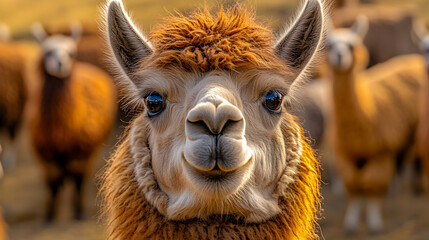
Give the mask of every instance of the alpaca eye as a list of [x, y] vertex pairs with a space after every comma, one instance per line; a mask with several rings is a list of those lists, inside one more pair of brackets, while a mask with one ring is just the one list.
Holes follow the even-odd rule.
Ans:
[[274, 91], [269, 91], [266, 95], [264, 104], [266, 108], [270, 111], [274, 113], [278, 113], [281, 111], [282, 101], [283, 96], [279, 93]]
[[354, 50], [354, 46], [350, 43], [348, 43], [347, 46], [350, 51], [353, 51]]
[[150, 116], [154, 116], [160, 113], [165, 107], [165, 102], [163, 97], [159, 94], [155, 92], [153, 92], [145, 98], [145, 104], [147, 108], [148, 114]]

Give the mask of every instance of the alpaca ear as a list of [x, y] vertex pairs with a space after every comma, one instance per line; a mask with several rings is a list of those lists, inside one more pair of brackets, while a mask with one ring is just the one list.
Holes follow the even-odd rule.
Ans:
[[107, 12], [107, 31], [109, 44], [112, 52], [113, 58], [115, 63], [130, 81], [135, 84], [132, 76], [138, 68], [141, 61], [148, 57], [153, 52], [149, 42], [142, 36], [133, 24], [124, 9], [122, 2], [119, 0], [113, 0], [108, 3]]
[[77, 42], [79, 42], [80, 39], [82, 34], [82, 27], [80, 23], [79, 23], [76, 22], [71, 25], [71, 32], [70, 37], [74, 39]]
[[368, 18], [364, 15], [359, 15], [356, 20], [356, 21], [351, 28], [351, 31], [355, 33], [363, 39], [364, 39], [368, 31], [369, 27], [369, 23]]
[[296, 78], [304, 71], [316, 54], [320, 47], [324, 34], [325, 25], [324, 20], [325, 18], [324, 13], [324, 9], [320, 0], [307, 0], [299, 16], [298, 17], [289, 29], [278, 41], [274, 46], [276, 55], [286, 62], [291, 67], [296, 70]]
[[46, 39], [48, 35], [41, 24], [38, 22], [37, 22], [33, 24], [31, 30], [33, 35], [39, 43], [41, 43]]

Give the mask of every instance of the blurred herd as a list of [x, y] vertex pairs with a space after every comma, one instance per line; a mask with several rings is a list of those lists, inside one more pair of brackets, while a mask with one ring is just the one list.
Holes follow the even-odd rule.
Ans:
[[[347, 205], [344, 215], [343, 228], [348, 233], [356, 233], [363, 214], [369, 230], [374, 233], [383, 231], [384, 222], [382, 208], [384, 199], [392, 192], [421, 195], [429, 192], [429, 35], [420, 19], [411, 11], [398, 7], [381, 7], [362, 0], [334, 0], [332, 4], [332, 18], [326, 34], [325, 49], [321, 52], [318, 66], [311, 71], [308, 83], [300, 88], [300, 98], [288, 104], [288, 108], [296, 115], [306, 131], [306, 136], [316, 149], [323, 168], [322, 179], [340, 199], [347, 199]], [[6, 25], [0, 23], [0, 157], [4, 176], [17, 165], [16, 156], [19, 151], [24, 151], [16, 140], [21, 131], [26, 132], [39, 165], [43, 173], [42, 177], [47, 189], [46, 206], [34, 206], [45, 209], [45, 215], [40, 217], [50, 221], [54, 220], [58, 194], [68, 179], [73, 183], [75, 193], [72, 197], [74, 218], [80, 219], [84, 210], [82, 193], [85, 182], [94, 185], [87, 177], [94, 166], [94, 160], [106, 144], [112, 131], [120, 125], [119, 119], [130, 119], [131, 114], [122, 112], [113, 81], [111, 67], [105, 64], [106, 44], [101, 31], [93, 25], [68, 24], [64, 25], [35, 24], [28, 27], [34, 36], [31, 41], [16, 41]], [[0, 219], [0, 239], [6, 239], [6, 224]]]

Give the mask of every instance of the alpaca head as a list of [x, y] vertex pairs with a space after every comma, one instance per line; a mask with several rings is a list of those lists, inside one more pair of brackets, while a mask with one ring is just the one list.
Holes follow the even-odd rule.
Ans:
[[[218, 214], [235, 214], [249, 221], [259, 221], [267, 219], [280, 211], [276, 189], [280, 177], [288, 170], [292, 173], [296, 170], [287, 161], [287, 142], [292, 141], [287, 134], [300, 134], [298, 127], [294, 133], [284, 130], [294, 126], [294, 121], [283, 103], [293, 95], [293, 87], [300, 82], [321, 44], [324, 26], [324, 10], [319, 0], [307, 0], [299, 16], [287, 32], [274, 43], [270, 31], [254, 23], [253, 18], [243, 9], [239, 7], [226, 11], [221, 10], [215, 17], [207, 11], [202, 10], [189, 17], [180, 16], [169, 18], [146, 39], [135, 26], [126, 13], [120, 0], [112, 0], [106, 8], [106, 30], [113, 62], [119, 73], [118, 82], [127, 103], [142, 110], [131, 125], [130, 136], [134, 160], [139, 162], [150, 153], [151, 168], [161, 192], [169, 198], [165, 207], [158, 205], [158, 210], [170, 219], [181, 220], [197, 217], [204, 218]], [[142, 185], [146, 175], [140, 168], [136, 170], [136, 181]], [[147, 189], [143, 190], [147, 199], [155, 205], [157, 201]]]
[[32, 32], [34, 36], [38, 41], [42, 47], [44, 67], [46, 72], [51, 75], [60, 78], [65, 78], [70, 76], [72, 69], [73, 63], [75, 59], [77, 52], [77, 44], [81, 34], [81, 27], [77, 24], [73, 24], [71, 28], [71, 35], [68, 36], [64, 35], [57, 35], [57, 34], [49, 36], [43, 28], [41, 24], [37, 23], [32, 26]]
[[416, 21], [414, 24], [412, 31], [412, 36], [414, 37], [413, 39], [420, 48], [421, 52], [422, 53], [424, 57], [426, 62], [426, 66], [427, 66], [429, 70], [429, 33], [428, 33], [426, 28], [422, 22]]
[[331, 30], [328, 36], [328, 59], [329, 63], [333, 69], [340, 71], [346, 71], [354, 69], [358, 66], [363, 68], [367, 66], [366, 65], [368, 60], [367, 51], [363, 43], [363, 40], [367, 32], [368, 28], [368, 18], [362, 15], [357, 18], [357, 19], [353, 26], [347, 29], [344, 28]]

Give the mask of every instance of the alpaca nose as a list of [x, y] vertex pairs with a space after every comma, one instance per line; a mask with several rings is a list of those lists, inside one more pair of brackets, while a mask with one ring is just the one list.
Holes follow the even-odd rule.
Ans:
[[188, 113], [186, 127], [189, 132], [210, 134], [215, 136], [226, 135], [235, 135], [244, 136], [244, 119], [242, 113], [237, 107], [220, 97], [211, 95], [203, 99]]
[[252, 157], [252, 152], [247, 145], [245, 134], [245, 121], [241, 111], [235, 106], [224, 99], [216, 95], [209, 95], [204, 98], [193, 108], [188, 113], [185, 126], [185, 130], [187, 138], [184, 151], [184, 159], [194, 168], [200, 171], [207, 172], [216, 171], [229, 172], [235, 170], [243, 166]]

